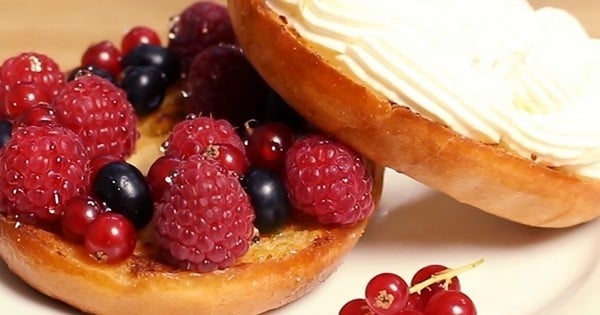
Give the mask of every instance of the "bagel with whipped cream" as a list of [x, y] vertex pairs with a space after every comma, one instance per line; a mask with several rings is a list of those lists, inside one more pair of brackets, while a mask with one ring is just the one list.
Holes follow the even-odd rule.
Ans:
[[438, 2], [424, 1], [415, 2], [384, 0], [372, 1], [367, 5], [358, 0], [228, 0], [229, 10], [238, 39], [248, 58], [268, 83], [302, 115], [321, 129], [335, 136], [372, 160], [409, 176], [460, 201], [502, 218], [537, 227], [569, 227], [592, 220], [600, 215], [600, 126], [597, 122], [598, 85], [600, 76], [600, 49], [597, 41], [590, 38], [578, 21], [563, 10], [551, 8], [533, 9], [525, 0], [470, 2], [468, 11], [457, 1]]

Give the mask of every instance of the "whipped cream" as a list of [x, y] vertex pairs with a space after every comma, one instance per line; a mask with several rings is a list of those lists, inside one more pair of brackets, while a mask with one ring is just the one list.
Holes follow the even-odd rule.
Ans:
[[566, 11], [555, 8], [534, 9], [525, 0], [426, 0], [414, 1], [392, 0], [313, 0], [266, 0], [272, 9], [286, 17], [290, 25], [309, 41], [332, 52], [337, 65], [352, 73], [356, 78], [396, 103], [404, 105], [431, 119], [445, 124], [460, 134], [486, 143], [499, 144], [523, 157], [548, 166], [560, 168], [588, 177], [600, 178], [600, 41], [590, 37], [580, 23]]

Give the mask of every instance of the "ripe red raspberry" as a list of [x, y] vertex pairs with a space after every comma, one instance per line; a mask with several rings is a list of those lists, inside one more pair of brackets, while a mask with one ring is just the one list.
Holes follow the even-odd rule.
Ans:
[[0, 99], [3, 99], [3, 94], [14, 86], [23, 83], [28, 83], [36, 85], [40, 88], [48, 91], [50, 95], [54, 96], [60, 91], [65, 84], [66, 80], [66, 76], [60, 69], [58, 64], [51, 58], [43, 54], [32, 52], [26, 52], [12, 57], [5, 60], [0, 69], [0, 80], [2, 85]]
[[375, 207], [372, 194], [373, 181], [363, 159], [349, 147], [329, 137], [315, 134], [298, 139], [287, 152], [285, 164], [285, 184], [293, 207], [303, 212], [316, 217], [321, 224], [351, 224], [359, 221], [369, 216]]
[[56, 121], [72, 130], [80, 136], [89, 153], [90, 159], [106, 154], [113, 155], [120, 159], [128, 157], [134, 150], [136, 142], [140, 135], [136, 128], [138, 120], [134, 110], [123, 91], [109, 81], [94, 75], [85, 75], [67, 83], [67, 84], [54, 99], [54, 105], [56, 112]]
[[78, 136], [66, 128], [55, 124], [43, 124], [19, 127], [14, 130], [12, 137], [6, 145], [0, 156], [0, 208], [10, 214], [18, 215], [26, 220], [32, 219], [37, 222], [51, 222], [60, 218], [63, 207], [72, 199], [84, 193], [89, 185], [89, 157]]
[[194, 155], [176, 167], [172, 183], [157, 208], [155, 227], [157, 242], [164, 251], [168, 260], [178, 267], [203, 272], [208, 272], [230, 266], [240, 257], [246, 253], [253, 235], [253, 221], [255, 216], [249, 198], [241, 186], [237, 177], [230, 175], [217, 160], [203, 158], [201, 155]]
[[200, 52], [207, 47], [218, 44], [232, 44], [236, 43], [236, 38], [231, 23], [228, 11], [225, 6], [209, 1], [197, 1], [186, 8], [175, 18], [170, 31], [168, 46], [179, 58], [182, 66], [182, 70], [186, 73], [194, 57]]
[[227, 120], [221, 119], [215, 119], [205, 116], [196, 116], [180, 122], [175, 125], [165, 144], [166, 154], [177, 157], [181, 159], [185, 159], [197, 153], [204, 153], [208, 146], [212, 144], [216, 145], [219, 144], [223, 145], [228, 144], [237, 149], [245, 155], [245, 151], [244, 144], [232, 125]]

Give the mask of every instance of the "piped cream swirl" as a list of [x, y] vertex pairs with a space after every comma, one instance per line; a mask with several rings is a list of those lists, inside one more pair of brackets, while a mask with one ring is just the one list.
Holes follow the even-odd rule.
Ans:
[[287, 20], [305, 39], [332, 52], [336, 63], [352, 73], [356, 78], [398, 104], [406, 105], [416, 112], [447, 125], [460, 134], [487, 143], [500, 144], [522, 157], [553, 167], [562, 168], [584, 176], [600, 178], [600, 46], [597, 40], [591, 39], [577, 20], [565, 11], [553, 8], [533, 9], [525, 0], [496, 0], [478, 1], [456, 0], [436, 1], [370, 0], [367, 5], [364, 0], [267, 0], [270, 6]]

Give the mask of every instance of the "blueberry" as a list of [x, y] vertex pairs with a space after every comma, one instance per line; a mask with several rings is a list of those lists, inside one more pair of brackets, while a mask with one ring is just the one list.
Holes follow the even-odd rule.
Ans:
[[10, 139], [11, 139], [13, 126], [11, 122], [11, 121], [4, 119], [0, 119], [0, 148], [3, 148]]
[[148, 224], [152, 217], [154, 212], [154, 207], [149, 186], [146, 181], [144, 175], [134, 166], [126, 162], [120, 161], [115, 161], [107, 164], [100, 168], [94, 177], [93, 182], [93, 187], [95, 195], [112, 211], [119, 213], [131, 220], [135, 227], [139, 229]]
[[112, 74], [106, 70], [105, 70], [94, 65], [83, 65], [85, 66], [80, 66], [74, 69], [69, 73], [68, 77], [68, 81], [71, 81], [78, 77], [82, 75], [89, 74], [93, 74], [101, 77], [107, 80], [116, 85], [117, 84], [116, 80]]
[[162, 72], [167, 84], [173, 83], [179, 79], [181, 75], [181, 70], [179, 60], [175, 54], [166, 48], [158, 45], [146, 44], [142, 44], [135, 47], [122, 58], [121, 64], [123, 69], [132, 66], [155, 66]]
[[285, 223], [291, 214], [291, 208], [286, 191], [278, 174], [268, 170], [254, 167], [251, 167], [244, 175], [242, 179], [242, 185], [249, 196], [256, 215], [254, 223], [255, 227], [262, 233], [270, 233], [275, 231]]
[[126, 93], [129, 101], [133, 106], [137, 114], [141, 116], [149, 114], [160, 106], [165, 96], [167, 87], [162, 77], [162, 72], [157, 67], [151, 66], [132, 66], [124, 69], [121, 86]]

